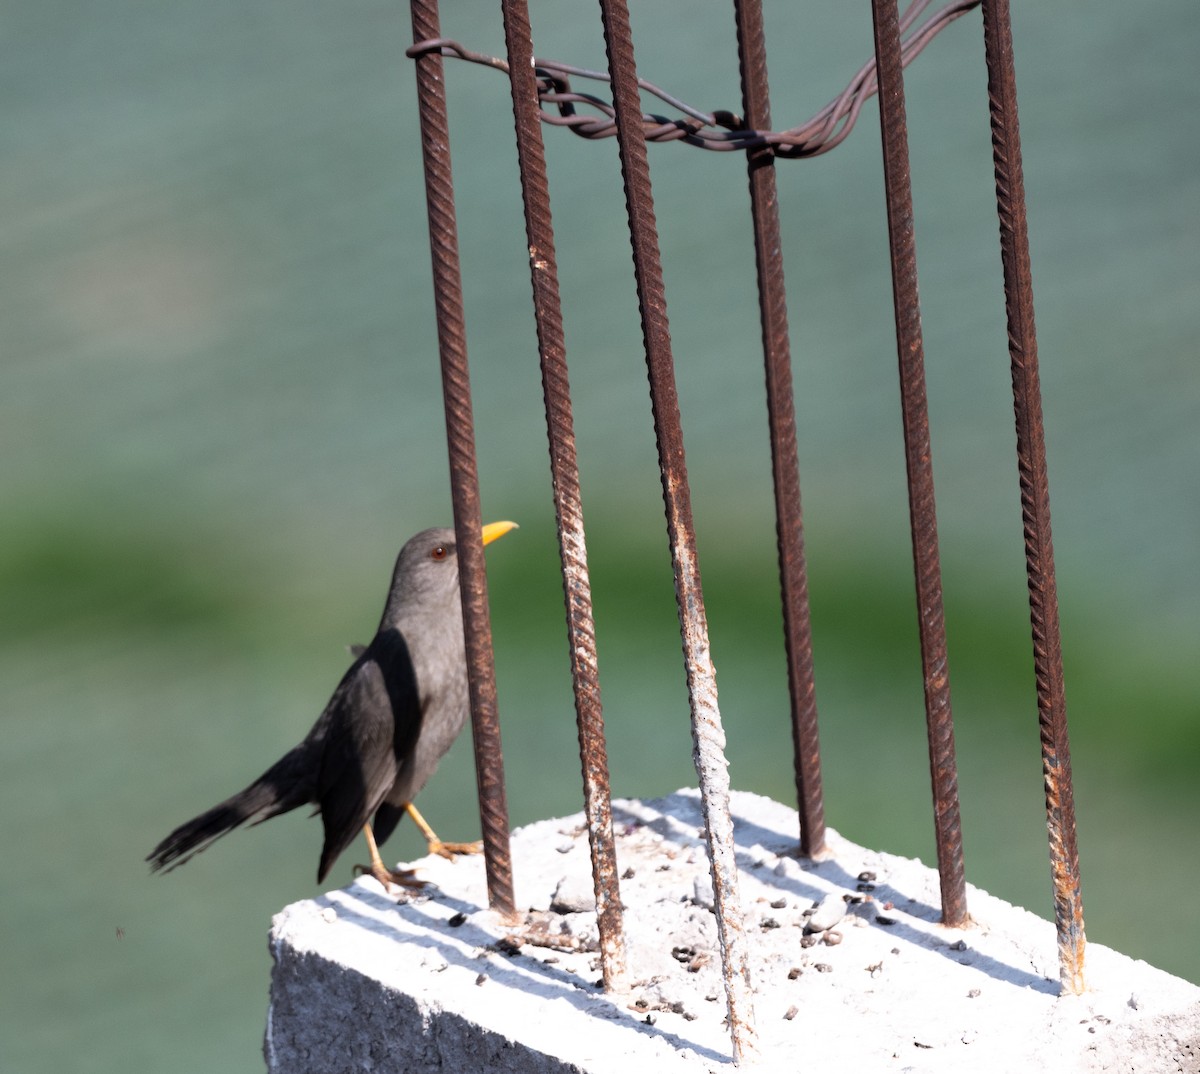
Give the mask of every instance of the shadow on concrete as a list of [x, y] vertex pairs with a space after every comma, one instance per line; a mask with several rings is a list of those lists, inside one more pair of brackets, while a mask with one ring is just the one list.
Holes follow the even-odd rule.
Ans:
[[[889, 902], [908, 918], [914, 918], [928, 925], [928, 932], [899, 917], [890, 925], [873, 924], [898, 940], [925, 948], [962, 965], [967, 965], [1003, 983], [1052, 995], [1061, 993], [1060, 982], [984, 954], [969, 947], [970, 928], [957, 932], [953, 942], [940, 933], [941, 909], [881, 880], [876, 880], [872, 896], [881, 906]], [[797, 898], [817, 902], [828, 892], [826, 888], [805, 882], [802, 876], [782, 875], [765, 865], [762, 852], [795, 860], [803, 874], [811, 874], [850, 893], [857, 893], [858, 875], [851, 875], [834, 857], [820, 862], [798, 857], [798, 832], [769, 828], [738, 813], [735, 800], [733, 814], [738, 870], [756, 875], [766, 885]], [[614, 802], [614, 822], [643, 824], [667, 839], [687, 845], [704, 846], [703, 816], [698, 794], [686, 793], [644, 802], [641, 807], [662, 814], [647, 822], [639, 813]], [[951, 946], [961, 938], [967, 944], [966, 949]]]
[[[632, 1031], [662, 1039], [677, 1051], [689, 1050], [711, 1062], [732, 1064], [732, 1056], [643, 1020], [644, 1013], [623, 1009], [627, 996], [606, 994], [598, 979], [592, 983], [522, 950], [510, 951], [500, 943], [507, 933], [502, 925], [492, 932], [471, 921], [470, 916], [488, 908], [446, 894], [432, 883], [422, 894], [402, 902], [356, 885], [313, 901], [333, 907], [341, 920], [397, 942], [423, 947], [437, 953], [449, 965], [455, 965], [487, 975], [482, 987], [492, 985], [537, 995], [547, 1000], [563, 999], [591, 1017], [622, 1024]], [[397, 912], [427, 931], [422, 935], [398, 937], [385, 918]], [[449, 925], [445, 916], [425, 909], [431, 901], [469, 919], [456, 927]], [[463, 946], [482, 951], [482, 955], [464, 953]], [[352, 908], [355, 901], [362, 906], [361, 912]]]

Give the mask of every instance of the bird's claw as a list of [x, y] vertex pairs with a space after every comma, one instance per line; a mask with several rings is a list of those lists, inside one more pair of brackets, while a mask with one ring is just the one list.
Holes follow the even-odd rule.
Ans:
[[452, 861], [459, 855], [479, 854], [483, 852], [483, 843], [479, 840], [467, 843], [446, 842], [437, 839], [428, 841], [428, 852], [432, 855], [437, 855]]
[[424, 887], [426, 882], [417, 877], [415, 871], [409, 870], [391, 870], [382, 865], [360, 865], [355, 866], [353, 870], [355, 877], [366, 875], [372, 875], [389, 893], [391, 884], [412, 889], [419, 889]]

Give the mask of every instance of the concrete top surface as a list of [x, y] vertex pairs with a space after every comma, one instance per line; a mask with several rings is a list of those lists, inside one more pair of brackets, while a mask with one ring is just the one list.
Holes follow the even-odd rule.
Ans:
[[[274, 919], [270, 945], [276, 961], [265, 1049], [270, 1070], [291, 1070], [302, 1052], [308, 1070], [506, 1070], [618, 1074], [733, 1070], [699, 794], [682, 790], [662, 800], [613, 803], [629, 968], [627, 992], [607, 995], [602, 989], [587, 837], [582, 815], [539, 822], [513, 832], [512, 848], [519, 921], [510, 926], [486, 909], [486, 885], [481, 858], [426, 859], [410, 864], [429, 885], [420, 892], [386, 893], [374, 878], [286, 908]], [[939, 925], [937, 873], [916, 861], [864, 849], [830, 831], [831, 858], [815, 863], [795, 858], [798, 823], [794, 810], [759, 796], [734, 792], [732, 804], [738, 848], [740, 894], [750, 940], [759, 1069], [771, 1071], [1024, 1072], [1200, 1072], [1200, 987], [1094, 943], [1087, 945], [1085, 995], [1060, 996], [1055, 931], [1051, 923], [972, 887], [967, 894], [972, 925], [954, 930]]]

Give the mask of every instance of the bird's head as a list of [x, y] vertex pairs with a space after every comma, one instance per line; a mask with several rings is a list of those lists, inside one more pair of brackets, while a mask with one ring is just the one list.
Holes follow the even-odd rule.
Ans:
[[[417, 610], [426, 612], [458, 606], [459, 598], [459, 572], [456, 535], [452, 528], [431, 528], [416, 534], [402, 548], [396, 564], [384, 620], [393, 619], [403, 611]], [[485, 546], [516, 527], [516, 523], [505, 521], [483, 526], [482, 537]]]

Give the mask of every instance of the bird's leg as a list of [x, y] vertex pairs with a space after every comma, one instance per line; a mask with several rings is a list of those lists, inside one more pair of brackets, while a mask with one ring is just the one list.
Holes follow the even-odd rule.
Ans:
[[429, 853], [438, 855], [452, 861], [457, 854], [475, 854], [482, 853], [483, 847], [481, 840], [468, 843], [448, 843], [441, 841], [412, 802], [408, 802], [404, 807], [427, 841]]
[[369, 874], [375, 877], [387, 891], [391, 883], [410, 888], [422, 888], [425, 882], [417, 878], [413, 871], [405, 870], [391, 870], [384, 863], [379, 852], [370, 823], [366, 822], [363, 827], [363, 833], [368, 845], [371, 861], [369, 866], [356, 865], [354, 869], [355, 876]]

